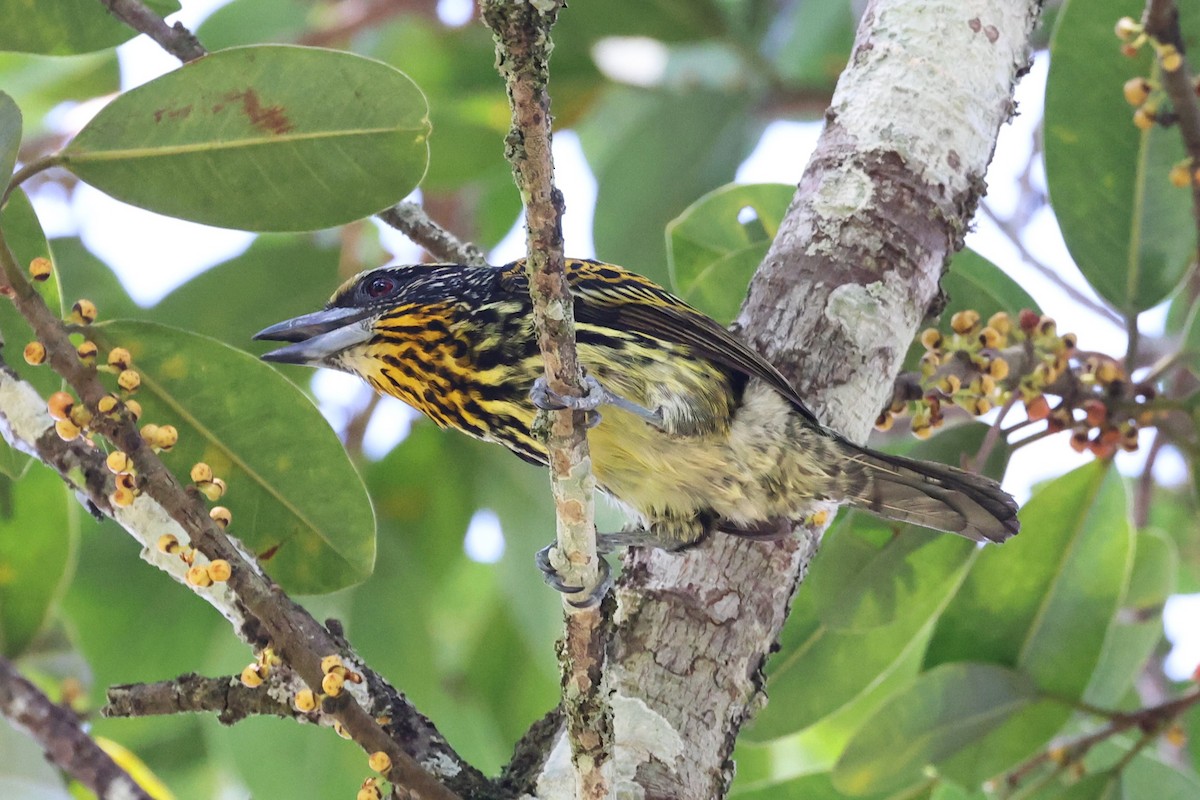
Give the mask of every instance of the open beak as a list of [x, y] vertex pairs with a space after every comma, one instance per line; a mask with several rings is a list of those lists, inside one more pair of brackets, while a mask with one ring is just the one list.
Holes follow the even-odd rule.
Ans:
[[369, 319], [372, 315], [372, 311], [359, 308], [331, 308], [300, 316], [271, 326], [253, 335], [255, 340], [279, 341], [293, 343], [262, 355], [263, 360], [271, 362], [315, 366], [326, 364], [329, 359], [354, 346], [365, 342], [373, 336]]

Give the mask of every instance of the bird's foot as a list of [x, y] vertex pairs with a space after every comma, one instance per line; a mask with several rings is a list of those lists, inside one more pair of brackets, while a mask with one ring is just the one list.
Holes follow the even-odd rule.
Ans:
[[[535, 555], [536, 566], [543, 574], [544, 581], [552, 588], [561, 593], [570, 595], [584, 592], [587, 587], [566, 584], [554, 564], [552, 555], [556, 547], [556, 543], [552, 543], [537, 551]], [[586, 593], [582, 599], [567, 600], [574, 608], [589, 608], [599, 604], [612, 586], [611, 569], [607, 561], [601, 557], [598, 561], [599, 579], [595, 587]]]
[[583, 384], [586, 394], [581, 397], [561, 395], [550, 388], [544, 376], [540, 376], [535, 381], [529, 395], [535, 407], [545, 411], [569, 409], [588, 413], [588, 428], [595, 427], [600, 421], [600, 414], [596, 409], [601, 405], [611, 405], [634, 414], [657, 428], [665, 430], [665, 423], [660, 410], [653, 411], [611, 392], [592, 376], [585, 376]]

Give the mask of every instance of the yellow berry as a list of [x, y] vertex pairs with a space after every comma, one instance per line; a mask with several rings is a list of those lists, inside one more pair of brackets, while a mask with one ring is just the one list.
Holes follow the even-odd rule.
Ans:
[[334, 732], [343, 739], [350, 739], [351, 737], [349, 733], [339, 721], [334, 721], [333, 728]]
[[81, 429], [86, 429], [93, 419], [91, 411], [85, 406], [81, 404], [75, 404], [70, 413], [69, 418], [75, 425]]
[[1002, 335], [1006, 336], [1011, 332], [1012, 326], [1011, 318], [1006, 312], [1001, 311], [992, 315], [987, 322], [987, 326], [993, 328]]
[[974, 406], [972, 409], [972, 413], [977, 416], [981, 416], [991, 410], [992, 405], [989, 399], [985, 397], [979, 397], [974, 402]]
[[920, 340], [926, 350], [936, 350], [941, 346], [943, 339], [941, 332], [934, 328], [928, 328], [921, 333]]
[[222, 528], [227, 528], [231, 521], [231, 511], [227, 508], [223, 506], [215, 506], [210, 511], [208, 516]]
[[118, 370], [123, 371], [130, 368], [132, 361], [132, 357], [130, 353], [126, 348], [116, 347], [111, 350], [107, 357], [107, 361], [108, 365]]
[[1170, 170], [1168, 174], [1168, 179], [1171, 184], [1178, 188], [1185, 188], [1189, 186], [1192, 180], [1191, 171], [1187, 163], [1180, 162], [1174, 165]]
[[242, 672], [240, 677], [242, 684], [249, 688], [256, 688], [263, 683], [263, 678], [260, 672], [259, 664], [255, 663], [247, 666]]
[[1148, 81], [1143, 77], [1135, 77], [1126, 81], [1123, 87], [1123, 91], [1125, 99], [1131, 106], [1140, 107], [1147, 99], [1152, 88]]
[[136, 370], [130, 369], [124, 369], [118, 376], [117, 382], [120, 388], [128, 392], [134, 392], [140, 387], [140, 375]]
[[988, 371], [989, 375], [996, 380], [1004, 380], [1009, 374], [1010, 368], [1008, 362], [1002, 358], [995, 358], [989, 363]]
[[135, 476], [129, 472], [118, 472], [115, 476], [115, 485], [119, 488], [126, 489], [136, 494], [137, 485]]
[[79, 437], [81, 433], [81, 429], [68, 419], [60, 419], [55, 422], [55, 429], [60, 438], [66, 441], [72, 441]]
[[211, 482], [211, 483], [217, 492], [217, 499], [223, 496], [227, 491], [227, 486], [224, 480], [218, 477], [214, 477]]
[[313, 711], [316, 707], [316, 698], [312, 690], [306, 688], [297, 692], [294, 701], [295, 708], [302, 712], [308, 712]]
[[180, 547], [178, 539], [174, 534], [163, 534], [158, 538], [156, 546], [159, 552], [166, 554], [172, 554], [178, 551]]
[[143, 413], [142, 408], [139, 402], [132, 399], [125, 400], [125, 405], [134, 420], [135, 421], [139, 420]]
[[206, 463], [202, 462], [198, 462], [191, 467], [190, 476], [191, 480], [196, 483], [211, 481], [213, 477], [213, 472], [210, 466]]
[[23, 354], [25, 362], [31, 365], [39, 365], [45, 362], [46, 352], [44, 345], [37, 341], [32, 341], [25, 346]]
[[386, 773], [390, 768], [392, 764], [390, 757], [385, 751], [376, 751], [369, 756], [369, 765], [371, 769], [381, 773]]
[[923, 440], [931, 437], [933, 430], [932, 424], [928, 423], [919, 427], [915, 425], [912, 428], [912, 434], [916, 437]]
[[1119, 379], [1122, 374], [1120, 369], [1113, 361], [1103, 361], [1096, 366], [1095, 375], [1097, 381], [1104, 385], [1109, 384]]
[[1159, 56], [1161, 65], [1164, 71], [1171, 73], [1178, 71], [1182, 67], [1183, 61], [1182, 56], [1173, 45], [1167, 44], [1162, 47]]
[[231, 566], [228, 561], [222, 559], [212, 560], [208, 566], [208, 576], [215, 582], [225, 582], [231, 577], [232, 571]]
[[62, 391], [53, 393], [48, 399], [47, 404], [48, 412], [53, 419], [58, 420], [67, 420], [74, 405], [74, 399], [69, 393]]
[[1134, 112], [1133, 119], [1134, 125], [1139, 129], [1145, 131], [1153, 127], [1155, 120], [1154, 112], [1148, 110], [1144, 107], [1138, 109]]
[[134, 493], [131, 489], [123, 487], [117, 487], [109, 496], [109, 501], [113, 506], [122, 508], [131, 506], [133, 504], [135, 497]]
[[94, 342], [86, 340], [76, 347], [77, 356], [86, 363], [91, 363], [97, 355], [98, 349]]
[[356, 796], [356, 800], [382, 800], [382, 794], [374, 778], [368, 778], [363, 783]]
[[337, 697], [341, 692], [345, 682], [343, 675], [338, 672], [330, 672], [323, 677], [322, 682], [322, 689], [325, 694], [331, 697]]
[[982, 329], [979, 334], [979, 340], [982, 346], [986, 348], [995, 348], [1002, 347], [1005, 343], [1005, 336], [993, 327], [987, 326]]
[[220, 499], [223, 493], [222, 489], [213, 481], [204, 481], [196, 484], [196, 489], [207, 498], [210, 502], [214, 502]]
[[159, 433], [159, 426], [150, 423], [143, 426], [140, 431], [142, 437], [145, 442], [151, 446], [155, 446]]
[[85, 325], [91, 324], [95, 319], [97, 315], [97, 311], [96, 307], [92, 301], [85, 299], [79, 299], [73, 305], [70, 321], [76, 324]]
[[994, 378], [989, 374], [985, 374], [980, 377], [978, 386], [978, 390], [981, 394], [986, 396], [990, 395], [995, 391], [997, 386]]
[[321, 662], [321, 669], [323, 674], [328, 674], [339, 668], [343, 667], [343, 663], [339, 655], [335, 654], [331, 654], [324, 657]]
[[211, 585], [213, 580], [207, 567], [203, 565], [194, 565], [187, 570], [186, 577], [187, 582], [191, 585], [199, 587], [207, 587]]
[[957, 333], [966, 335], [971, 332], [980, 323], [980, 315], [975, 311], [971, 309], [967, 309], [954, 314], [951, 319], [951, 327]]
[[115, 395], [107, 394], [97, 402], [97, 408], [99, 412], [106, 415], [114, 412], [117, 409], [118, 399]]
[[44, 257], [37, 257], [32, 260], [29, 267], [29, 273], [31, 278], [36, 281], [44, 281], [48, 280], [52, 273], [52, 264], [50, 260]]
[[103, 460], [111, 473], [126, 473], [133, 468], [133, 462], [128, 453], [121, 452], [119, 449], [109, 453], [107, 458]]
[[157, 439], [155, 443], [160, 449], [167, 451], [173, 448], [178, 441], [179, 436], [176, 428], [171, 425], [163, 425], [159, 427]]
[[895, 419], [894, 413], [889, 410], [885, 410], [875, 421], [875, 428], [880, 431], [885, 431], [889, 430], [893, 427]]

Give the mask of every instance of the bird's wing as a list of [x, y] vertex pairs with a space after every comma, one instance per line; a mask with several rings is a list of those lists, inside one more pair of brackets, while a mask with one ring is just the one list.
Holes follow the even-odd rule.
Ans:
[[[821, 424], [786, 378], [763, 357], [736, 338], [718, 323], [648, 279], [619, 267], [595, 261], [567, 259], [567, 274], [575, 299], [575, 316], [578, 321], [637, 332], [686, 346], [698, 357], [707, 359], [728, 369], [765, 382], [786, 398], [799, 413], [815, 425]], [[523, 266], [518, 263], [505, 276], [525, 286]]]

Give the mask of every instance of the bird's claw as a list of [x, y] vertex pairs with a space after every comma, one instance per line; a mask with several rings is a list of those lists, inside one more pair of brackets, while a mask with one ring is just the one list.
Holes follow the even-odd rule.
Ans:
[[588, 416], [588, 428], [594, 428], [601, 420], [600, 414], [596, 409], [603, 404], [611, 405], [629, 412], [662, 430], [666, 430], [661, 411], [652, 411], [608, 390], [595, 377], [587, 376], [583, 379], [584, 395], [580, 397], [561, 395], [550, 388], [544, 376], [540, 376], [536, 379], [530, 392], [530, 398], [535, 407], [544, 411], [569, 409], [586, 412]]
[[[547, 585], [561, 593], [569, 595], [584, 592], [585, 587], [566, 584], [552, 561], [552, 552], [556, 546], [554, 542], [537, 551], [535, 555], [535, 564], [543, 574], [543, 578]], [[599, 604], [612, 586], [611, 569], [606, 559], [598, 558], [598, 567], [600, 576], [596, 586], [583, 599], [566, 601], [576, 608], [588, 608]]]
[[601, 415], [596, 409], [607, 400], [608, 393], [596, 379], [590, 376], [583, 379], [584, 396], [563, 395], [551, 389], [545, 377], [540, 375], [535, 381], [530, 391], [530, 399], [534, 406], [543, 411], [571, 410], [585, 412], [588, 429], [596, 427], [601, 422]]

